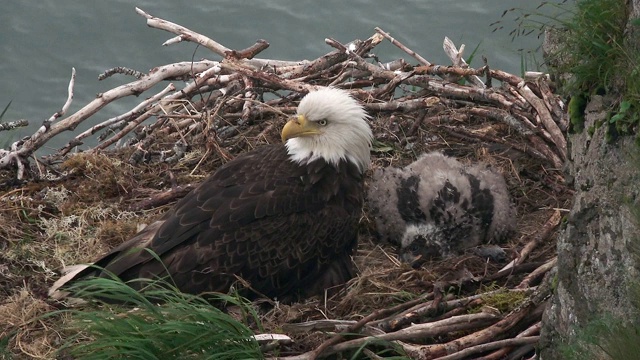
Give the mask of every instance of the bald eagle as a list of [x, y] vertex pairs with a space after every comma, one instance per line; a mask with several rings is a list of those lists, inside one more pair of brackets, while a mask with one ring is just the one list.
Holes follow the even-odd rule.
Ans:
[[515, 211], [511, 203], [507, 187], [503, 176], [484, 164], [465, 166], [453, 158], [435, 152], [424, 155], [403, 169], [393, 168], [382, 169], [375, 172], [367, 194], [369, 207], [376, 222], [377, 230], [380, 236], [400, 246], [400, 258], [414, 266], [420, 266], [425, 260], [444, 258], [458, 254], [464, 250], [481, 244], [503, 241], [515, 229]]
[[318, 294], [345, 283], [354, 275], [351, 257], [357, 244], [357, 227], [364, 199], [363, 174], [369, 167], [372, 132], [367, 122], [368, 116], [361, 105], [345, 91], [335, 88], [322, 88], [308, 94], [300, 101], [296, 115], [286, 123], [281, 133], [283, 144], [266, 145], [239, 156], [219, 168], [162, 217], [94, 263], [105, 271], [97, 271], [94, 267], [78, 268], [58, 281], [49, 293], [55, 296], [60, 294], [59, 288], [70, 280], [91, 276], [106, 276], [105, 272], [114, 274], [125, 281], [141, 278], [153, 279], [166, 277], [182, 291], [188, 293], [227, 292], [240, 277], [249, 284], [250, 290], [242, 294], [251, 298], [261, 295], [288, 302]]

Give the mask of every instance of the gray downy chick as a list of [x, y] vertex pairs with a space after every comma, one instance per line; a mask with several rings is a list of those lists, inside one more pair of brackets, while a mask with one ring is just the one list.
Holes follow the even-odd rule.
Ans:
[[439, 153], [427, 153], [403, 169], [387, 169], [376, 172], [368, 193], [369, 206], [375, 219], [378, 232], [381, 237], [400, 245], [400, 258], [416, 267], [429, 260], [449, 257], [460, 253], [467, 249], [491, 242], [501, 242], [515, 229], [515, 210], [511, 204], [504, 177], [483, 163], [466, 167], [456, 160]]

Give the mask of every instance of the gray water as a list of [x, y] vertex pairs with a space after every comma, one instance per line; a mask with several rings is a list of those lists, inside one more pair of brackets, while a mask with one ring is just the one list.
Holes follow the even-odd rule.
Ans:
[[[98, 94], [133, 79], [118, 75], [99, 83], [96, 77], [106, 69], [119, 66], [145, 71], [159, 65], [202, 58], [219, 60], [218, 56], [192, 43], [183, 43], [166, 47], [160, 45], [173, 34], [147, 27], [145, 20], [133, 10], [137, 6], [151, 14], [177, 23], [208, 36], [230, 48], [242, 49], [254, 44], [256, 39], [264, 38], [272, 45], [258, 57], [289, 60], [314, 59], [332, 50], [323, 40], [331, 36], [344, 43], [357, 38], [364, 39], [374, 34], [374, 27], [379, 26], [433, 63], [450, 64], [442, 50], [442, 40], [446, 35], [458, 45], [466, 44], [466, 56], [479, 44], [478, 55], [486, 55], [492, 68], [500, 69], [517, 74], [521, 74], [521, 56], [517, 49], [535, 50], [542, 41], [535, 36], [517, 37], [514, 42], [508, 32], [517, 27], [510, 12], [503, 24], [506, 29], [494, 32], [490, 24], [500, 18], [505, 9], [516, 7], [533, 10], [541, 1], [521, 0], [422, 0], [400, 1], [365, 0], [342, 1], [276, 0], [254, 1], [230, 0], [178, 2], [174, 1], [112, 1], [34, 0], [14, 1], [0, 0], [0, 111], [12, 100], [3, 121], [26, 119], [30, 121], [30, 127], [0, 133], [0, 147], [5, 147], [11, 142], [32, 133], [65, 103], [72, 66], [77, 70], [74, 99], [68, 115], [83, 107]], [[107, 107], [91, 120], [94, 124], [129, 110], [140, 100], [134, 98], [119, 101]], [[413, 59], [386, 41], [374, 50], [383, 62], [402, 57], [413, 63]], [[47, 152], [62, 146], [74, 134], [60, 135], [49, 142]], [[83, 123], [74, 132], [79, 133], [93, 124]], [[471, 66], [481, 66], [481, 57], [477, 56]]]

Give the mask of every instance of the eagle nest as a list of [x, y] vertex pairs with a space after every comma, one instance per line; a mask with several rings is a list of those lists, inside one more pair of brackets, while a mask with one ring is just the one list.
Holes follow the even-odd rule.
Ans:
[[[166, 42], [195, 41], [223, 58], [219, 61], [205, 60], [164, 65], [143, 74], [123, 67], [107, 70], [100, 79], [116, 74], [134, 75], [137, 80], [105, 92], [74, 114], [65, 114], [73, 95], [73, 77], [69, 86], [69, 101], [34, 134], [1, 151], [0, 216], [0, 340], [14, 357], [53, 357], [68, 337], [70, 315], [51, 313], [69, 305], [47, 298], [47, 290], [64, 266], [96, 258], [134, 235], [139, 225], [151, 222], [220, 166], [260, 145], [280, 142], [280, 131], [303, 95], [321, 85], [346, 89], [367, 111], [374, 138], [371, 167], [365, 174], [365, 186], [376, 169], [407, 166], [425, 152], [440, 151], [466, 164], [484, 162], [503, 174], [517, 213], [517, 230], [501, 245], [508, 257], [502, 262], [486, 261], [474, 255], [461, 255], [428, 262], [417, 268], [399, 262], [396, 246], [378, 241], [366, 203], [359, 224], [360, 239], [354, 260], [358, 273], [339, 294], [285, 305], [271, 301], [256, 306], [259, 318], [247, 324], [255, 333], [287, 335], [262, 345], [263, 356], [290, 359], [310, 359], [356, 353], [371, 358], [402, 355], [418, 359], [503, 358], [509, 354], [531, 352], [538, 340], [542, 314], [552, 290], [556, 230], [573, 193], [565, 184], [561, 168], [568, 150], [564, 134], [569, 126], [563, 101], [553, 93], [553, 85], [545, 74], [528, 74], [524, 79], [486, 66], [475, 69], [467, 66], [453, 44], [445, 38], [445, 47], [454, 64], [448, 67], [432, 64], [378, 28], [370, 38], [345, 44], [327, 38], [327, 44], [337, 49], [315, 60], [294, 62], [254, 58], [269, 43], [260, 41], [248, 49], [236, 51], [183, 27], [138, 11], [148, 25], [175, 33], [177, 37]], [[48, 140], [95, 116], [103, 106], [126, 96], [143, 94], [160, 82], [171, 82], [163, 91], [150, 95], [131, 111], [75, 134], [66, 146], [45, 157], [33, 156]], [[371, 51], [386, 39], [413, 57], [381, 63]], [[87, 137], [98, 134], [95, 145], [78, 150]], [[95, 335], [87, 334], [76, 341], [89, 343]]]

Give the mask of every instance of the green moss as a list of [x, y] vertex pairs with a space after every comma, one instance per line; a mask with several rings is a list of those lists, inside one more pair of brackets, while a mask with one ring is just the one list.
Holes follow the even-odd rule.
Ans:
[[577, 95], [572, 97], [568, 105], [568, 111], [571, 125], [574, 132], [579, 133], [584, 129], [584, 124], [585, 120], [584, 113], [588, 100], [587, 96], [583, 93]]
[[551, 288], [552, 292], [555, 293], [557, 289], [557, 287], [559, 283], [559, 278], [557, 274], [558, 273], [554, 274], [553, 279], [552, 277]]
[[488, 306], [494, 308], [498, 310], [502, 313], [507, 313], [513, 310], [520, 305], [527, 299], [527, 295], [521, 291], [511, 291], [505, 288], [498, 288], [499, 291], [491, 292], [482, 296], [484, 306]]
[[604, 359], [619, 360], [636, 359], [640, 351], [640, 330], [636, 327], [622, 324], [608, 315], [601, 319], [590, 322], [587, 326], [581, 329], [577, 330], [577, 336], [571, 343], [565, 344], [559, 348], [561, 354], [563, 359]]

